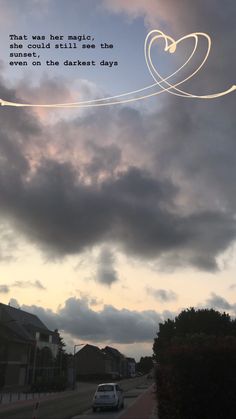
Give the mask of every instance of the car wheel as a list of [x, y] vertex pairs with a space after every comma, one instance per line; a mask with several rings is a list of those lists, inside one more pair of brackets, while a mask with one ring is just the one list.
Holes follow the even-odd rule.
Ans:
[[95, 408], [94, 406], [92, 410], [94, 411], [92, 412], [94, 412], [98, 411], [97, 410], [96, 406]]
[[125, 408], [124, 407], [124, 400], [121, 405], [121, 409]]

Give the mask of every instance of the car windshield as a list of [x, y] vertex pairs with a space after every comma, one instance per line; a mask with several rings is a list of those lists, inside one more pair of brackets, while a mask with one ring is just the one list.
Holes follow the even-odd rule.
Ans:
[[107, 392], [114, 391], [114, 386], [110, 385], [101, 385], [103, 386], [99, 386], [97, 390], [99, 392]]

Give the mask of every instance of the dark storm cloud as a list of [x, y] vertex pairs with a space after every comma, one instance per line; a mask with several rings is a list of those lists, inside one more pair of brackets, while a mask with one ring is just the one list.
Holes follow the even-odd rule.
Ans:
[[210, 298], [206, 301], [207, 306], [212, 307], [216, 309], [230, 311], [234, 312], [236, 315], [236, 304], [231, 304], [224, 298], [214, 293], [212, 293]]
[[157, 289], [155, 289], [151, 287], [146, 287], [147, 294], [153, 296], [157, 301], [164, 302], [176, 301], [178, 297], [176, 293], [171, 290]]
[[[235, 103], [236, 93], [214, 101], [189, 100], [163, 95], [162, 99], [163, 109], [154, 115], [153, 120], [149, 122], [152, 127], [152, 135], [146, 135], [144, 140], [149, 142], [149, 152], [152, 151], [158, 169], [171, 175], [179, 178], [186, 189], [186, 194], [193, 206], [223, 207], [232, 207], [235, 212], [235, 195], [234, 190], [236, 145], [235, 140], [236, 125], [235, 118]], [[104, 0], [104, 4], [115, 12], [126, 12], [134, 18], [140, 15], [147, 17], [146, 22], [152, 22], [152, 28], [160, 29], [177, 38], [195, 31], [206, 32], [211, 36], [213, 45], [211, 53], [207, 63], [197, 77], [191, 79], [186, 86], [187, 90], [197, 94], [207, 94], [224, 90], [235, 84], [236, 64], [234, 52], [235, 48], [236, 28], [235, 24], [236, 8], [235, 0], [228, 0], [223, 8], [221, 0], [197, 0], [193, 1], [185, 0], [153, 0], [130, 2], [123, 0], [116, 0], [112, 2]], [[156, 135], [154, 140], [154, 131]]]
[[115, 257], [113, 252], [112, 252], [107, 246], [102, 248], [98, 257], [97, 262], [97, 267], [96, 274], [94, 279], [98, 282], [104, 285], [110, 286], [111, 285], [119, 280], [119, 277], [117, 272], [115, 268]]
[[39, 280], [34, 280], [36, 281], [17, 281], [12, 284], [12, 287], [23, 288], [35, 288], [39, 290], [44, 290], [46, 289], [43, 285]]
[[102, 310], [97, 312], [90, 308], [86, 299], [81, 299], [71, 298], [65, 301], [65, 305], [56, 312], [36, 306], [27, 306], [23, 305], [21, 308], [37, 315], [49, 328], [54, 329], [56, 328], [78, 338], [95, 342], [105, 341], [117, 343], [124, 343], [145, 342], [152, 341], [157, 331], [159, 324], [163, 319], [163, 315], [151, 310], [143, 311], [139, 312], [126, 309], [119, 310], [110, 305], [106, 305]]
[[12, 287], [25, 289], [28, 288], [35, 288], [39, 290], [46, 290], [46, 289], [40, 281], [36, 280], [37, 281], [17, 281], [10, 285], [0, 285], [0, 293], [5, 294], [9, 293]]
[[[36, 138], [37, 135], [41, 133], [40, 124], [32, 113], [25, 110], [18, 112], [17, 108], [10, 108], [0, 107], [0, 173], [2, 181], [4, 181], [4, 177], [8, 176], [12, 178], [12, 179], [19, 174], [21, 176], [29, 171], [29, 162], [26, 155], [24, 155], [24, 147], [30, 143], [32, 137]], [[0, 98], [6, 98], [10, 101], [15, 101], [19, 100], [15, 91], [4, 86], [4, 82], [0, 77]]]
[[215, 258], [228, 247], [235, 237], [234, 220], [230, 213], [215, 210], [199, 211], [195, 214], [183, 216], [177, 213], [174, 203], [178, 190], [171, 181], [155, 178], [146, 170], [136, 167], [132, 167], [109, 176], [99, 183], [86, 184], [70, 163], [42, 158], [32, 174], [24, 151], [30, 141], [40, 133], [40, 126], [34, 116], [24, 111], [20, 112], [13, 109], [4, 109], [0, 116], [2, 118], [0, 144], [10, 144], [10, 152], [8, 147], [2, 147], [2, 163], [0, 167], [0, 192], [1, 196], [0, 213], [29, 238], [50, 254], [59, 255], [75, 254], [94, 244], [98, 244], [105, 240], [120, 243], [125, 251], [140, 257], [157, 258], [173, 252], [181, 254], [184, 262], [208, 270], [213, 270], [217, 267]]
[[165, 253], [174, 251], [183, 252], [183, 259], [194, 265], [207, 270], [213, 270], [217, 267], [215, 259], [220, 252], [226, 249], [235, 237], [234, 221], [230, 214], [210, 211], [200, 212], [196, 215], [180, 216], [165, 209], [172, 201], [172, 185], [168, 182], [160, 182], [152, 177], [146, 172], [136, 168], [131, 168], [115, 177], [111, 177], [98, 185], [88, 185], [79, 179], [78, 175], [68, 163], [61, 163], [50, 160], [43, 160], [35, 173], [26, 181], [17, 174], [5, 170], [5, 176], [0, 178], [1, 213], [14, 223], [16, 227], [34, 242], [38, 244], [46, 251], [56, 255], [74, 254], [81, 251], [88, 246], [100, 243], [105, 240], [119, 243], [129, 253], [148, 258], [157, 258]]
[[8, 286], [6, 285], [0, 285], [0, 294], [5, 294], [9, 293], [10, 290]]
[[0, 223], [0, 261], [5, 262], [13, 262], [15, 259], [15, 254], [18, 250], [18, 245], [17, 240], [14, 233], [10, 227], [4, 223]]
[[90, 140], [87, 144], [87, 149], [92, 152], [92, 156], [90, 162], [86, 165], [85, 169], [88, 174], [91, 178], [95, 177], [96, 178], [100, 175], [107, 172], [112, 173], [118, 168], [121, 161], [121, 150], [116, 146], [114, 144], [106, 146], [100, 146]]

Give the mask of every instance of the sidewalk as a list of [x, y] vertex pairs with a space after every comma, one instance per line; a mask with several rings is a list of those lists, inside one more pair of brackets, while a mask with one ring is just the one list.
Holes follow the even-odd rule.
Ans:
[[0, 403], [0, 414], [3, 412], [10, 412], [15, 410], [18, 408], [23, 408], [28, 406], [34, 408], [34, 407], [37, 403], [42, 404], [45, 402], [50, 401], [66, 398], [74, 394], [75, 392], [71, 390], [69, 390], [64, 392], [48, 393], [45, 394], [40, 397], [30, 398], [26, 399], [16, 400], [11, 403]]
[[157, 419], [157, 407], [156, 394], [153, 389], [152, 385], [148, 390], [137, 399], [136, 402], [127, 409], [126, 412], [119, 416], [119, 419]]

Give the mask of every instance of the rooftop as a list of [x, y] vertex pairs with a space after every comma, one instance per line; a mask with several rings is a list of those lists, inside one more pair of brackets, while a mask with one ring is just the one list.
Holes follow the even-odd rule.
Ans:
[[35, 315], [14, 307], [0, 303], [0, 322], [1, 326], [3, 326], [5, 331], [5, 335], [11, 335], [11, 337], [16, 336], [21, 339], [27, 341], [35, 339], [36, 332], [41, 332], [45, 334], [50, 334], [52, 333], [39, 318]]

